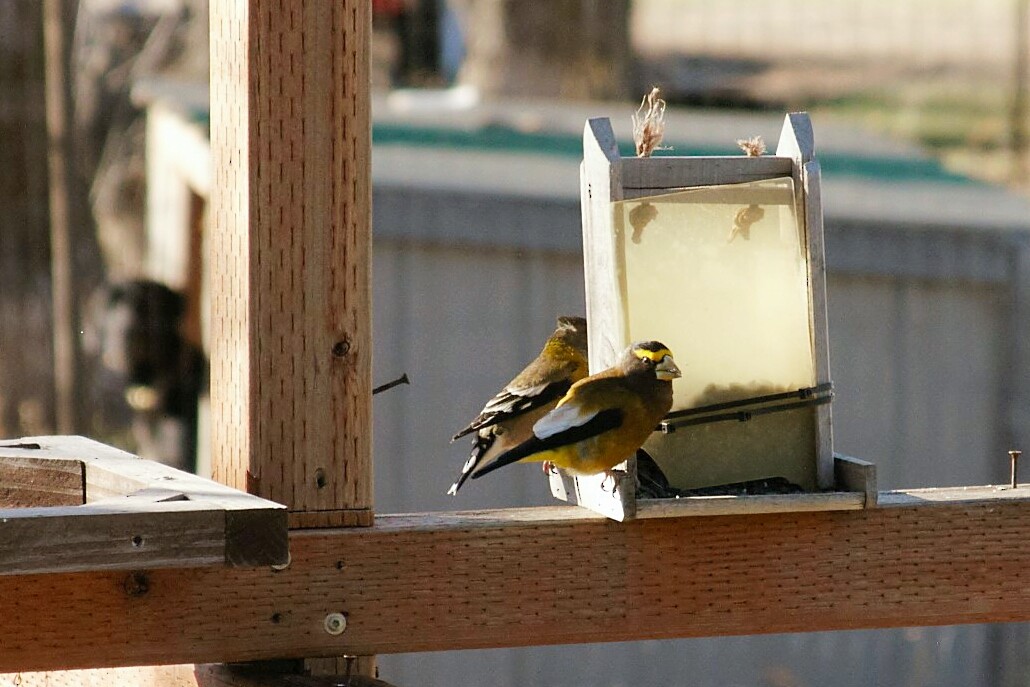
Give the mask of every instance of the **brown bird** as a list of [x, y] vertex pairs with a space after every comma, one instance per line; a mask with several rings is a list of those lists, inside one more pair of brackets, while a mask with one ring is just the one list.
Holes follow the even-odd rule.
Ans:
[[453, 437], [452, 441], [475, 432], [471, 453], [456, 481], [448, 491], [453, 496], [470, 476], [474, 476], [489, 466], [497, 456], [531, 437], [533, 424], [551, 410], [575, 382], [586, 377], [588, 369], [586, 320], [582, 317], [562, 316], [557, 319], [557, 327], [537, 357], [484, 406], [481, 412], [472, 422]]
[[672, 380], [682, 376], [669, 349], [658, 341], [640, 341], [627, 348], [613, 367], [576, 382], [552, 410], [536, 422], [529, 438], [498, 456], [472, 476], [477, 478], [510, 463], [540, 461], [579, 475], [610, 473], [613, 467], [639, 449], [671, 407], [673, 399]]

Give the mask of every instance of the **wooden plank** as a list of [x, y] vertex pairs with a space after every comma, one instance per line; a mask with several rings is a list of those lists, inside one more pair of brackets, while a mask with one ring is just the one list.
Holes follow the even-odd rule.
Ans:
[[[584, 127], [584, 158], [581, 167], [581, 195], [585, 276], [585, 292], [589, 345], [589, 368], [593, 374], [611, 365], [625, 346], [627, 324], [617, 303], [619, 290], [616, 280], [620, 272], [616, 268], [621, 250], [619, 243], [624, 238], [613, 226], [612, 202], [622, 198], [621, 169], [626, 160], [620, 157], [616, 138], [608, 118], [591, 118]], [[631, 477], [602, 489], [603, 476], [575, 477], [556, 475], [551, 478], [552, 494], [557, 498], [575, 503], [619, 521], [632, 517], [635, 509], [635, 456], [615, 467]]]
[[368, 509], [343, 509], [328, 511], [291, 511], [288, 518], [289, 529], [308, 529], [365, 526], [370, 526], [373, 522], [373, 512]]
[[[962, 490], [908, 493], [911, 504], [852, 511], [637, 520], [620, 524], [572, 507], [379, 517], [373, 527], [309, 531], [293, 535], [291, 565], [279, 573], [269, 568], [158, 570], [149, 573], [146, 593], [129, 596], [124, 572], [0, 577], [0, 603], [4, 616], [19, 621], [0, 625], [0, 671], [304, 657], [744, 634], [1030, 620], [1030, 590], [1025, 580], [1030, 551], [1023, 543], [1030, 524], [1030, 488], [1002, 499]], [[346, 631], [332, 636], [322, 629], [327, 613], [346, 613]]]
[[821, 493], [753, 495], [743, 496], [697, 496], [667, 499], [638, 499], [636, 518], [716, 516], [825, 511], [836, 511], [857, 510], [865, 507], [866, 497], [864, 493], [852, 492], [827, 492]]
[[80, 437], [29, 437], [0, 445], [0, 464], [27, 461], [58, 466], [77, 465], [80, 490], [85, 483], [84, 505], [61, 508], [18, 508], [0, 511], [0, 574], [209, 565], [268, 565], [285, 563], [288, 558], [287, 513], [283, 506], [156, 462], [142, 460], [123, 451]]
[[877, 505], [884, 508], [939, 505], [960, 503], [965, 504], [989, 504], [1015, 501], [1022, 502], [1030, 497], [1030, 484], [1022, 483], [1016, 489], [1003, 485], [970, 486], [941, 489], [928, 488], [882, 492], [878, 494]]
[[[815, 159], [814, 136], [811, 121], [807, 113], [799, 112], [786, 114], [777, 147], [777, 155], [792, 160], [792, 171], [800, 224], [804, 230], [807, 244], [812, 343], [815, 360], [815, 384], [822, 384], [831, 381], [829, 361], [829, 342], [827, 318], [825, 260], [823, 216], [821, 197], [821, 173], [819, 164]], [[833, 489], [835, 476], [832, 428], [832, 404], [823, 404], [814, 408], [816, 441], [817, 481], [821, 489]]]
[[[73, 463], [78, 467], [84, 493], [76, 503], [99, 499], [109, 496], [123, 494], [143, 488], [147, 484], [134, 480], [122, 480], [116, 485], [98, 485], [91, 488], [86, 482], [90, 480], [85, 474], [84, 461], [100, 459], [131, 460], [141, 461], [131, 453], [86, 438], [71, 436], [35, 437], [26, 437], [8, 440], [0, 443], [0, 455], [2, 459], [33, 460], [43, 461], [50, 465], [61, 465], [61, 463]], [[76, 504], [70, 503], [63, 505], [71, 506]]]
[[81, 420], [76, 402], [79, 359], [76, 330], [79, 322], [78, 302], [75, 291], [78, 284], [76, 274], [82, 247], [77, 244], [74, 226], [87, 222], [79, 191], [79, 175], [74, 172], [72, 160], [75, 153], [72, 141], [73, 114], [71, 102], [72, 86], [69, 31], [71, 14], [64, 0], [43, 0], [43, 36], [46, 70], [44, 81], [48, 138], [49, 210], [51, 269], [53, 352], [56, 426], [60, 432], [70, 433], [78, 427]]
[[[791, 192], [776, 188], [739, 188], [732, 184], [719, 187], [706, 186], [622, 189], [622, 199], [651, 198], [655, 196], [665, 196], [671, 194], [675, 195], [675, 202], [684, 203], [726, 204], [735, 205], [755, 203], [762, 204], [777, 204], [786, 205], [792, 202]], [[685, 190], [693, 193], [684, 194]]]
[[190, 501], [158, 502], [124, 499], [121, 503], [49, 508], [23, 508], [0, 510], [0, 575], [73, 572], [92, 570], [125, 570], [222, 565], [225, 561], [226, 531], [224, 510]]
[[758, 181], [791, 175], [792, 159], [777, 149], [777, 155], [760, 157], [734, 156], [689, 157], [663, 156], [644, 158], [624, 158], [621, 163], [622, 186], [627, 189], [671, 189]]
[[864, 506], [868, 508], [877, 506], [878, 498], [876, 476], [876, 467], [873, 463], [852, 457], [835, 454], [834, 459], [834, 482], [837, 489], [844, 491], [852, 491], [864, 493]]
[[6, 446], [0, 443], [0, 456], [23, 457], [80, 461], [85, 465], [86, 503], [130, 494], [149, 489], [169, 490], [182, 492], [195, 500], [201, 499], [229, 510], [267, 509], [282, 510], [282, 505], [237, 490], [220, 483], [153, 461], [143, 460], [123, 450], [80, 436], [35, 436], [12, 440]]
[[213, 475], [219, 481], [281, 503], [298, 512], [361, 510], [371, 513], [371, 337], [370, 294], [371, 239], [369, 58], [370, 4], [357, 0], [316, 0], [298, 5], [260, 0], [216, 0], [211, 3], [212, 61], [211, 97], [212, 183], [212, 393]]
[[387, 682], [365, 676], [345, 674], [314, 676], [285, 673], [261, 664], [257, 670], [249, 670], [241, 666], [206, 665], [180, 665], [44, 672], [27, 672], [0, 674], [0, 687], [250, 687], [349, 687], [391, 687]]
[[29, 456], [5, 456], [0, 445], [0, 508], [14, 508], [38, 506], [70, 506], [84, 503], [85, 489], [82, 463], [74, 460], [42, 459]]
[[32, 436], [0, 441], [0, 455], [18, 457], [41, 457], [74, 460], [82, 460], [88, 458], [115, 458], [139, 460], [136, 456], [120, 449], [78, 435], [56, 435], [52, 436]]

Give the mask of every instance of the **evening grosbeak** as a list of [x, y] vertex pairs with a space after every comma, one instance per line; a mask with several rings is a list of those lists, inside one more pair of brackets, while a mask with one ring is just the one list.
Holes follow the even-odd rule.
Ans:
[[453, 496], [467, 479], [489, 466], [495, 457], [531, 437], [533, 424], [556, 406], [557, 401], [568, 392], [573, 383], [585, 377], [588, 372], [586, 319], [580, 317], [562, 316], [557, 319], [557, 327], [545, 344], [538, 357], [534, 360], [485, 405], [479, 416], [453, 437], [452, 441], [475, 432], [471, 453], [455, 483], [447, 491]]
[[505, 465], [521, 461], [526, 462], [543, 461], [573, 474], [586, 475], [609, 471], [639, 448], [670, 409], [673, 397], [672, 380], [682, 376], [669, 349], [658, 341], [640, 341], [629, 346], [611, 368], [576, 382], [552, 410], [535, 423], [529, 438], [498, 456], [488, 465], [475, 472], [472, 477], [477, 478]]

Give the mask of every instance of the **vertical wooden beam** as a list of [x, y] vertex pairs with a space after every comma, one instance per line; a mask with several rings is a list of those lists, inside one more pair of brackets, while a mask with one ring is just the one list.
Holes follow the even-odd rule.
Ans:
[[213, 0], [211, 4], [211, 133], [214, 180], [212, 192], [212, 473], [217, 480], [289, 506], [293, 527], [372, 524], [370, 383], [371, 369], [370, 274], [371, 237], [369, 60], [370, 4], [363, 0], [311, 0], [300, 4], [276, 0]]
[[72, 213], [69, 134], [70, 124], [69, 92], [69, 73], [64, 0], [46, 0], [43, 4], [43, 31], [46, 69], [45, 84], [46, 116], [49, 143], [48, 152], [53, 342], [54, 348], [55, 419], [58, 433], [74, 434], [77, 424], [75, 399], [76, 375], [75, 319], [73, 266], [74, 262], [71, 222]]

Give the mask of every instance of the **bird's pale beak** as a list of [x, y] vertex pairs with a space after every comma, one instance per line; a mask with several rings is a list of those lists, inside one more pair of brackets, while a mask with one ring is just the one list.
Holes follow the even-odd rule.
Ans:
[[656, 377], [661, 380], [665, 380], [670, 381], [681, 376], [681, 372], [670, 355], [665, 355], [659, 364], [655, 366]]

